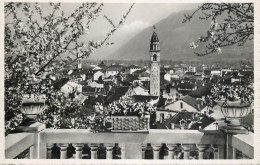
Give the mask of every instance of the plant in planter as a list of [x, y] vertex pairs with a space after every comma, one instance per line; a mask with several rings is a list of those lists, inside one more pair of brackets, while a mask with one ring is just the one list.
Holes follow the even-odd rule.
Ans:
[[253, 105], [252, 104], [254, 101], [254, 93], [253, 89], [245, 85], [228, 85], [218, 84], [213, 86], [210, 93], [207, 97], [208, 105], [213, 106], [215, 102], [217, 105], [221, 107], [221, 111], [222, 113], [228, 121], [227, 128], [230, 129], [239, 130], [243, 128], [240, 125], [240, 119], [245, 116], [252, 112]]
[[218, 84], [214, 84], [211, 90], [209, 95], [206, 97], [207, 103], [211, 106], [213, 106], [215, 102], [216, 103], [221, 106], [225, 102], [229, 102], [241, 104], [245, 104], [252, 103], [254, 100], [254, 90], [251, 88], [245, 85], [232, 85]]
[[[5, 18], [5, 37], [4, 41], [5, 61], [5, 127], [6, 135], [16, 128], [20, 124], [24, 121], [25, 114], [30, 110], [21, 106], [27, 106], [23, 100], [25, 95], [32, 95], [37, 101], [38, 96], [45, 95], [46, 99], [45, 103], [47, 111], [42, 112], [39, 120], [51, 125], [57, 125], [56, 127], [80, 128], [85, 127], [84, 120], [86, 116], [79, 117], [73, 116], [82, 114], [81, 105], [71, 103], [73, 99], [66, 97], [62, 97], [62, 93], [54, 89], [54, 82], [52, 77], [58, 76], [62, 77], [67, 76], [62, 73], [68, 66], [73, 65], [80, 60], [86, 58], [96, 50], [104, 46], [114, 44], [109, 40], [113, 35], [124, 22], [131, 10], [133, 6], [132, 4], [129, 9], [116, 24], [108, 18], [108, 16], [101, 12], [104, 7], [104, 3], [88, 3], [76, 4], [72, 12], [68, 13], [63, 11], [61, 3], [22, 3], [10, 2], [4, 4]], [[112, 28], [98, 41], [91, 40], [83, 43], [81, 39], [89, 34], [91, 24], [102, 14], [105, 20]], [[43, 5], [49, 10], [41, 10]], [[73, 112], [75, 115], [69, 115], [68, 112]], [[75, 120], [75, 124], [67, 124]], [[43, 108], [40, 108], [38, 112], [40, 113]], [[42, 104], [39, 99], [37, 103]]]
[[148, 103], [139, 102], [135, 102], [131, 99], [132, 98], [124, 97], [109, 104], [104, 110], [103, 117], [106, 121], [111, 123], [111, 131], [117, 132], [128, 131], [148, 131], [149, 127], [149, 122], [150, 114], [154, 114], [156, 110], [154, 106]]

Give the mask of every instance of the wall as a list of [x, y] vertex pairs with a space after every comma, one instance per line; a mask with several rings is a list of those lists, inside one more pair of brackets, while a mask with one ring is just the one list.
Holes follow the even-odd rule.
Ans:
[[[171, 104], [166, 106], [165, 109], [180, 111], [182, 110], [186, 110], [190, 112], [198, 112], [194, 107], [181, 100], [179, 100]], [[180, 103], [183, 103], [183, 108], [180, 107]]]
[[156, 121], [160, 121], [160, 118], [161, 114], [164, 114], [164, 119], [166, 119], [170, 118], [170, 115], [173, 116], [178, 113], [173, 111], [172, 112], [166, 111], [161, 111], [157, 110], [156, 113]]

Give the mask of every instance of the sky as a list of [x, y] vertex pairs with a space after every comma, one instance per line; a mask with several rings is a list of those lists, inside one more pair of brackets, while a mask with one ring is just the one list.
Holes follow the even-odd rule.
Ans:
[[[110, 40], [116, 43], [112, 46], [106, 47], [99, 50], [92, 55], [89, 59], [100, 59], [104, 58], [115, 51], [121, 46], [133, 37], [146, 28], [151, 27], [156, 23], [165, 18], [174, 12], [178, 12], [182, 10], [196, 9], [198, 6], [198, 4], [167, 4], [163, 3], [159, 4], [151, 3], [136, 3], [133, 9], [126, 20], [125, 24], [122, 26], [120, 28]], [[117, 3], [119, 4], [106, 4], [103, 12], [116, 22], [120, 20], [121, 16], [126, 12], [131, 4], [123, 4]], [[110, 27], [106, 25], [108, 25], [103, 18], [102, 21], [96, 23], [103, 26], [95, 26], [95, 30], [101, 31], [105, 30]], [[98, 36], [98, 34], [95, 35]]]
[[[131, 12], [127, 18], [123, 26], [121, 26], [111, 39], [110, 41], [116, 43], [111, 46], [107, 46], [100, 49], [90, 56], [90, 59], [104, 59], [119, 48], [129, 40], [140, 32], [146, 28], [151, 27], [156, 23], [165, 18], [174, 12], [178, 12], [183, 10], [196, 9], [199, 4], [183, 3], [136, 3], [133, 8]], [[102, 40], [107, 32], [111, 29], [111, 25], [107, 22], [103, 16], [104, 15], [108, 16], [116, 25], [125, 13], [126, 13], [131, 5], [130, 3], [104, 3], [104, 7], [97, 20], [93, 22], [90, 26], [90, 33], [82, 39], [87, 41], [90, 40]], [[65, 15], [73, 12], [75, 8], [82, 3], [61, 3], [62, 9], [65, 13]], [[50, 7], [48, 3], [40, 3], [43, 10], [46, 13], [50, 12]], [[8, 18], [6, 21], [8, 22]]]

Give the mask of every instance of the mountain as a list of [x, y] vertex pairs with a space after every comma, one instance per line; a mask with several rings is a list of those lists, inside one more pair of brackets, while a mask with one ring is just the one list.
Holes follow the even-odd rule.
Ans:
[[[204, 35], [209, 28], [211, 20], [202, 20], [198, 18], [199, 16], [193, 18], [190, 22], [182, 23], [185, 14], [194, 12], [193, 10], [187, 11], [188, 10], [177, 13], [173, 13], [166, 18], [156, 23], [156, 31], [158, 35], [160, 41], [161, 49], [161, 60], [184, 61], [199, 61], [204, 62], [211, 61], [225, 61], [230, 62], [239, 61], [243, 59], [253, 59], [253, 41], [249, 41], [243, 46], [231, 46], [223, 48], [221, 54], [214, 54], [202, 57], [200, 57], [194, 54], [194, 49], [189, 48], [190, 43], [196, 41], [200, 35]], [[129, 60], [149, 60], [149, 45], [151, 36], [153, 31], [153, 27], [148, 27], [150, 28], [145, 29], [138, 34], [134, 36], [125, 44], [114, 53], [109, 55], [108, 59]]]

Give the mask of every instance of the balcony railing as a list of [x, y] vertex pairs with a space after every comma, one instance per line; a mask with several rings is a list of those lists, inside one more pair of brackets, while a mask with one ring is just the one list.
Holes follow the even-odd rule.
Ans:
[[[103, 150], [103, 158], [110, 159], [116, 158], [125, 159], [145, 159], [149, 158], [158, 159], [236, 159], [242, 156], [242, 158], [254, 158], [253, 138], [253, 134], [239, 135], [227, 135], [220, 131], [211, 131], [201, 132], [197, 130], [166, 130], [150, 129], [148, 133], [93, 133], [88, 130], [80, 129], [46, 129], [42, 128], [30, 133], [17, 133], [6, 136], [5, 155], [8, 160], [16, 157], [24, 151], [29, 149], [29, 159], [49, 159], [53, 158], [68, 159], [81, 159], [85, 157], [91, 159], [96, 159], [100, 158], [99, 154], [102, 154], [101, 150]], [[69, 155], [68, 151], [73, 147], [74, 154]], [[52, 155], [58, 152], [60, 156]], [[86, 148], [88, 148], [87, 152], [84, 151]], [[228, 144], [226, 141], [228, 138]], [[116, 148], [118, 152], [115, 152]]]

